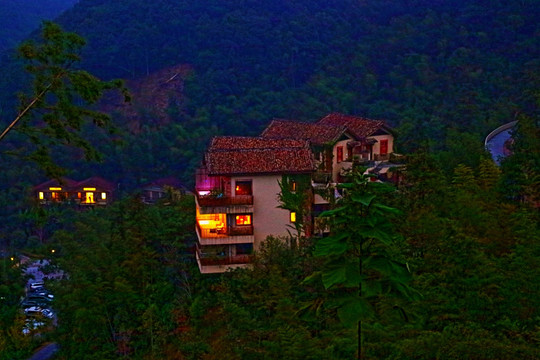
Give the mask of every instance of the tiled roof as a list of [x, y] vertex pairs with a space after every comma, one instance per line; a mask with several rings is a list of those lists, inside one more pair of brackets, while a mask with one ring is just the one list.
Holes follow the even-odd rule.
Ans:
[[112, 191], [115, 189], [115, 185], [112, 183], [100, 177], [96, 176], [94, 176], [79, 182], [75, 185], [72, 187], [78, 189], [86, 187], [94, 187], [98, 189], [99, 190], [105, 190]]
[[270, 124], [263, 132], [260, 136], [267, 138], [272, 138], [283, 139], [288, 138], [308, 140], [313, 144], [318, 145], [331, 144], [338, 140], [341, 135], [347, 130], [345, 126], [338, 126], [291, 121], [289, 120], [281, 120], [275, 119]]
[[246, 137], [215, 137], [205, 155], [205, 162], [209, 175], [266, 174], [312, 172], [315, 168], [314, 160], [307, 141], [286, 139], [273, 139]]
[[112, 191], [115, 189], [115, 185], [104, 179], [100, 177], [92, 177], [78, 182], [68, 178], [60, 178], [61, 182], [55, 179], [50, 180], [38, 185], [33, 188], [34, 191], [47, 190], [51, 187], [62, 187], [62, 191], [79, 191], [85, 187], [94, 187], [100, 190], [105, 190]]
[[325, 125], [340, 126], [346, 126], [349, 131], [359, 138], [364, 138], [373, 134], [380, 129], [383, 129], [388, 132], [388, 128], [383, 121], [379, 120], [373, 120], [356, 116], [346, 115], [337, 113], [333, 113], [326, 116], [317, 122], [317, 124]]
[[59, 182], [58, 180], [54, 179], [52, 179], [38, 185], [34, 186], [33, 190], [35, 191], [44, 190], [48, 190], [50, 186], [51, 187], [60, 187], [68, 189], [75, 185], [77, 182], [73, 180], [68, 178], [62, 177]]
[[287, 138], [289, 139], [270, 139], [259, 137], [222, 136], [218, 136], [213, 138], [210, 146], [209, 151], [226, 150], [255, 149], [290, 148], [306, 147], [306, 142], [303, 140]]

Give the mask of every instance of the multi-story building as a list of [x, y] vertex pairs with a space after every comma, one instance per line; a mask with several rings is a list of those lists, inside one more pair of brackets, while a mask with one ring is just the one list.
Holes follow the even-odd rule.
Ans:
[[[383, 122], [339, 114], [331, 114], [314, 123], [299, 122], [287, 120], [273, 120], [259, 137], [218, 137], [214, 138], [196, 175], [197, 225], [198, 244], [196, 254], [201, 273], [223, 272], [228, 269], [248, 265], [252, 250], [257, 249], [267, 236], [287, 236], [291, 231], [292, 225], [296, 220], [296, 214], [282, 208], [279, 200], [280, 186], [286, 178], [305, 173], [311, 178], [310, 212], [315, 215], [328, 208], [330, 201], [320, 194], [320, 189], [332, 191], [335, 184], [343, 181], [354, 162], [370, 163], [373, 169], [389, 159], [389, 155], [393, 152], [393, 136], [391, 130]], [[319, 233], [325, 231], [325, 226], [317, 222], [316, 217], [311, 217], [311, 223], [306, 228]]]
[[245, 137], [215, 137], [204, 157], [203, 163], [196, 176], [196, 227], [198, 239], [196, 254], [201, 273], [223, 272], [227, 269], [246, 265], [252, 252], [269, 235], [287, 235], [291, 228], [291, 213], [279, 207], [280, 184], [284, 175], [309, 174], [315, 170], [315, 164], [308, 142], [304, 140], [255, 138]]

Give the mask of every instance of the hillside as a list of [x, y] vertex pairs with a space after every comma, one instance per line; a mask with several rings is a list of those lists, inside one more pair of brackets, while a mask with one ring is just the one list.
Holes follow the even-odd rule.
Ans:
[[0, 2], [0, 24], [3, 24], [0, 28], [0, 52], [13, 48], [39, 26], [40, 22], [44, 20], [51, 20], [58, 16], [63, 11], [67, 9], [77, 2], [77, 0], [6, 0]]
[[[99, 167], [68, 158], [62, 160], [67, 166], [88, 176], [97, 170], [113, 178], [128, 177], [133, 184], [155, 176], [176, 175], [188, 183], [209, 138], [215, 134], [255, 135], [274, 117], [313, 121], [333, 111], [385, 119], [399, 131], [399, 152], [409, 152], [426, 146], [434, 151], [444, 151], [448, 170], [461, 162], [476, 167], [485, 134], [520, 113], [537, 114], [534, 95], [539, 87], [538, 68], [540, 49], [539, 41], [538, 8], [533, 0], [514, 2], [475, 0], [470, 1], [382, 0], [338, 0], [331, 3], [322, 0], [268, 1], [248, 0], [160, 1], [155, 2], [82, 0], [57, 19], [67, 30], [76, 32], [87, 39], [83, 67], [105, 79], [117, 77], [129, 79], [132, 86], [146, 77], [151, 78], [165, 69], [188, 65], [192, 70], [180, 87], [167, 92], [166, 99], [162, 96], [160, 110], [153, 109], [156, 99], [152, 96], [135, 94], [129, 114], [113, 111], [116, 123], [123, 131], [125, 147], [119, 148], [100, 140], [106, 161]], [[0, 84], [2, 108], [10, 111], [7, 99], [23, 81], [9, 69]]]

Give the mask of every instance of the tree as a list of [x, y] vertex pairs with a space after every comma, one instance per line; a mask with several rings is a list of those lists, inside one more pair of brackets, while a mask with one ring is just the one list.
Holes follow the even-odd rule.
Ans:
[[63, 31], [60, 26], [51, 22], [43, 22], [41, 42], [27, 41], [19, 49], [19, 54], [27, 64], [25, 70], [33, 77], [31, 94], [20, 94], [19, 99], [20, 103], [18, 113], [15, 118], [0, 134], [0, 142], [14, 128], [28, 137], [35, 146], [34, 150], [24, 157], [37, 162], [49, 176], [60, 176], [63, 170], [52, 159], [51, 148], [56, 145], [74, 146], [83, 150], [86, 160], [99, 160], [99, 154], [81, 134], [83, 127], [88, 123], [112, 131], [109, 115], [89, 108], [101, 98], [105, 91], [117, 89], [123, 92], [125, 102], [129, 100], [127, 91], [120, 80], [102, 81], [86, 71], [75, 68], [80, 59], [79, 54], [86, 41], [76, 34]]
[[389, 191], [388, 186], [370, 181], [370, 176], [362, 174], [361, 169], [353, 169], [353, 182], [339, 185], [343, 189], [344, 195], [339, 201], [336, 208], [321, 215], [331, 217], [331, 236], [315, 241], [314, 256], [325, 258], [322, 270], [314, 272], [308, 279], [320, 278], [329, 295], [324, 301], [327, 307], [335, 310], [342, 323], [349, 326], [357, 326], [358, 346], [358, 358], [363, 359], [362, 344], [362, 321], [374, 322], [378, 311], [389, 306], [376, 307], [384, 300], [395, 299], [390, 308], [396, 309], [403, 314], [399, 299], [414, 297], [415, 293], [407, 284], [411, 275], [406, 265], [398, 261], [398, 255], [396, 246], [399, 239], [388, 217], [398, 214], [398, 210], [377, 202], [377, 194]]

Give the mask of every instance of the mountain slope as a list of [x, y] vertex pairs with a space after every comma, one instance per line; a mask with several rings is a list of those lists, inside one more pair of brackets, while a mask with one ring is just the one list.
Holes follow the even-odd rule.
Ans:
[[75, 4], [77, 0], [5, 0], [0, 2], [0, 24], [3, 24], [0, 28], [0, 52], [8, 49], [13, 48], [39, 26], [40, 22], [44, 20], [52, 20], [62, 12]]

